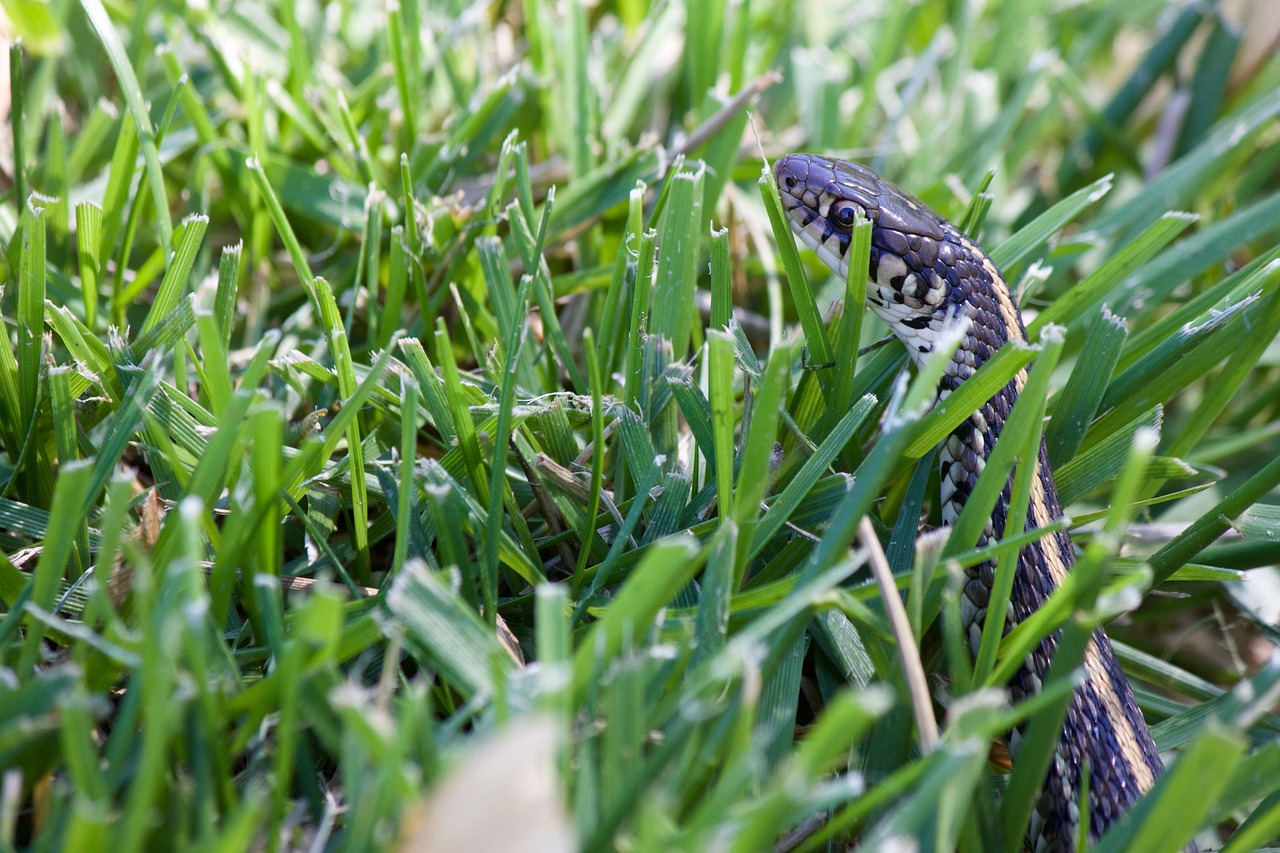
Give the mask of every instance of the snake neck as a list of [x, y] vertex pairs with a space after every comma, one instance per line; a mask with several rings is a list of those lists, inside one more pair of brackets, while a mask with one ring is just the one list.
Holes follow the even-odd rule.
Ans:
[[[981, 249], [947, 223], [941, 223], [939, 237], [927, 238], [874, 227], [867, 304], [906, 346], [917, 365], [926, 358], [947, 325], [965, 323], [965, 335], [945, 370], [938, 389], [939, 401], [951, 394], [1006, 343], [1027, 341], [1022, 319], [1000, 272]], [[1038, 852], [1073, 850], [1083, 767], [1091, 768], [1089, 839], [1095, 842], [1153, 783], [1163, 765], [1106, 634], [1098, 629], [1088, 643], [1084, 663], [1088, 684], [1072, 696], [1066, 724], [1033, 818], [1030, 835]], [[953, 431], [940, 447], [941, 518], [945, 525], [952, 525], [969, 500], [1027, 379], [1024, 369]], [[1021, 549], [1001, 633], [1005, 635], [1040, 608], [1066, 578], [1075, 559], [1068, 533], [1058, 530]], [[1007, 479], [979, 538], [978, 546], [1056, 522], [1062, 512], [1043, 441], [1032, 463], [1030, 497], [1025, 518], [1011, 518], [1012, 475]], [[996, 563], [984, 562], [966, 569], [961, 603], [964, 632], [973, 653], [978, 651], [995, 581]], [[1060, 639], [1055, 632], [1035, 647], [1007, 685], [1013, 700], [1039, 693]], [[1015, 757], [1020, 748], [1022, 732], [1013, 731], [1009, 743]], [[1118, 745], [1124, 757], [1117, 762], [1113, 749]]]
[[[938, 388], [939, 402], [955, 391], [1004, 345], [1027, 340], [1021, 317], [997, 268], [981, 249], [947, 222], [940, 224], [938, 237], [921, 237], [882, 227], [874, 227], [867, 304], [905, 345], [917, 365], [928, 357], [945, 328], [963, 323], [965, 334], [945, 369]], [[1025, 368], [954, 430], [940, 447], [940, 513], [943, 524], [951, 526], [968, 502], [1027, 379]], [[1025, 526], [1046, 527], [1062, 514], [1043, 448], [1032, 461], [1032, 493], [1025, 524], [1010, 530], [1009, 522], [1012, 476], [1006, 483], [976, 545], [1024, 532]], [[1060, 533], [1048, 547], [1033, 548], [1039, 571], [1019, 573], [1042, 583], [1029, 582], [1011, 605], [1005, 621], [1005, 634], [1037, 608], [1065, 578], [1073, 559], [1069, 539]], [[961, 607], [965, 631], [972, 650], [977, 653], [995, 571], [995, 564], [985, 563], [969, 568]]]

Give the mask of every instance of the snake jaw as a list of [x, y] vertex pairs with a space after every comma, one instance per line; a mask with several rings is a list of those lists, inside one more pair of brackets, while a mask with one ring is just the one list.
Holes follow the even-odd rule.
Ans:
[[849, 222], [833, 221], [833, 206], [843, 203], [841, 213], [850, 210], [874, 221], [878, 213], [873, 197], [860, 194], [841, 183], [834, 167], [836, 161], [805, 154], [791, 154], [781, 158], [775, 163], [774, 176], [793, 232], [832, 269], [847, 276], [846, 258], [851, 242]]

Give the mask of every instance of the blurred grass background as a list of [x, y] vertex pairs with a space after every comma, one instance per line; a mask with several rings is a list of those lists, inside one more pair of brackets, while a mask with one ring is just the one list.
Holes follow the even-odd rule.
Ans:
[[[1040, 698], [1008, 707], [998, 689], [1028, 647], [1051, 630], [1107, 624], [1172, 771], [1098, 850], [1256, 849], [1280, 837], [1280, 667], [1277, 663], [1280, 387], [1280, 70], [1277, 19], [1269, 2], [658, 0], [356, 3], [4, 0], [8, 72], [1, 84], [0, 315], [0, 842], [6, 850], [653, 850], [1020, 849], [1035, 782], [991, 759], [991, 743], [1016, 722], [1055, 733], [1073, 677], [1064, 664]], [[957, 565], [1010, 557], [1036, 530], [985, 549], [917, 531], [938, 524], [934, 445], [965, 413], [933, 411], [930, 369], [911, 375], [886, 331], [860, 309], [859, 282], [836, 282], [777, 225], [764, 161], [798, 149], [861, 160], [963, 225], [989, 250], [1017, 291], [1037, 350], [1006, 352], [971, 383], [976, 401], [1036, 357], [1013, 446], [993, 485], [1045, 434], [1080, 555], [1077, 584], [1038, 622], [972, 662], [958, 633]], [[897, 644], [866, 561], [882, 547], [904, 599], [913, 643]], [[914, 658], [934, 674], [922, 698], [903, 673]]]

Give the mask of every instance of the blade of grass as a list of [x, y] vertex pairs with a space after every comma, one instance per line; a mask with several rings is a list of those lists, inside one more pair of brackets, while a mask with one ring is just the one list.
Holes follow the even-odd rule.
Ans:
[[134, 123], [144, 160], [163, 252], [166, 259], [170, 256], [173, 230], [161, 164], [150, 116], [135, 72], [104, 6], [100, 0], [79, 0], [106, 52]]

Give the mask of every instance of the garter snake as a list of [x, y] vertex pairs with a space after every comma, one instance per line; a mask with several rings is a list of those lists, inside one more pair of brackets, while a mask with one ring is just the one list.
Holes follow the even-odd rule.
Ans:
[[[969, 326], [940, 383], [939, 397], [951, 393], [1006, 342], [1027, 339], [1021, 316], [998, 269], [983, 250], [942, 217], [858, 164], [795, 153], [777, 161], [774, 174], [792, 230], [841, 278], [846, 276], [851, 230], [859, 213], [873, 224], [866, 302], [919, 363], [946, 327], [968, 318]], [[1162, 769], [1161, 759], [1106, 634], [1099, 627], [1090, 638], [1083, 663], [1087, 678], [1071, 698], [1064, 727], [1032, 815], [1029, 838], [1031, 848], [1048, 851], [1073, 851], [1082, 813], [1082, 791], [1088, 787], [1089, 842], [1095, 842], [1151, 785]], [[1027, 378], [1025, 369], [947, 437], [940, 451], [941, 515], [945, 524], [953, 523], [970, 494]], [[1059, 531], [1021, 548], [1004, 633], [1031, 615], [1064, 580], [1075, 559], [1067, 532]], [[962, 605], [964, 626], [975, 655], [996, 570], [993, 562], [966, 569]], [[1030, 527], [1044, 527], [1062, 514], [1043, 441], [1033, 477], [1027, 522]], [[1015, 700], [1038, 692], [1060, 638], [1053, 633], [1030, 654], [1008, 687]], [[1004, 535], [1012, 483], [1007, 483], [987, 526], [983, 541]], [[1016, 756], [1018, 733], [1010, 735]]]

